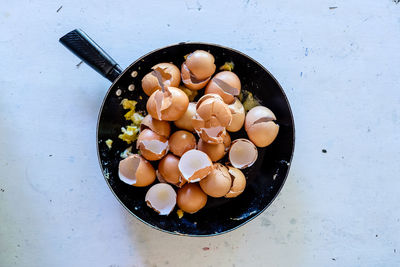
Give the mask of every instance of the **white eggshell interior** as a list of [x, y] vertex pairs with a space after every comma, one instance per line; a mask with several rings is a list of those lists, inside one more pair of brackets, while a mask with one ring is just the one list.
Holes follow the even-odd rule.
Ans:
[[175, 191], [172, 186], [166, 183], [159, 183], [154, 185], [150, 188], [146, 194], [145, 200], [148, 205], [159, 213], [159, 215], [169, 215], [174, 208], [176, 204], [176, 198], [177, 196]]
[[141, 143], [145, 149], [150, 151], [156, 154], [161, 154], [167, 149], [168, 145], [168, 141], [166, 142], [165, 143], [158, 140], [142, 140]]
[[[194, 150], [190, 150], [183, 154], [179, 162], [178, 167], [183, 177], [187, 180], [192, 176], [193, 176], [195, 172], [211, 165], [210, 160], [207, 155], [207, 154], [201, 151], [192, 149]], [[195, 180], [191, 181], [192, 182], [198, 181], [200, 179]]]
[[232, 166], [240, 169], [244, 168], [249, 167], [255, 162], [258, 156], [258, 152], [257, 149], [254, 144], [250, 141], [246, 139], [237, 139], [232, 145], [229, 152], [229, 158], [232, 165]]

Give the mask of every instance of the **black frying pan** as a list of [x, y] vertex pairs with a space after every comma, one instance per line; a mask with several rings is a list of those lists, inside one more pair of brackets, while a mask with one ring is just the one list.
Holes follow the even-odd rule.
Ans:
[[[282, 88], [276, 80], [264, 67], [254, 60], [241, 52], [229, 48], [207, 43], [181, 43], [156, 50], [138, 59], [123, 71], [112, 58], [105, 53], [102, 49], [81, 30], [74, 30], [60, 38], [60, 42], [89, 65], [112, 82], [101, 107], [99, 114], [97, 128], [97, 143], [99, 160], [105, 179], [114, 195], [129, 212], [143, 222], [155, 228], [169, 233], [194, 236], [207, 236], [221, 234], [235, 229], [256, 217], [264, 211], [276, 197], [281, 189], [287, 177], [294, 148], [294, 123], [292, 113], [288, 101]], [[152, 66], [161, 62], [171, 62], [180, 67], [185, 55], [198, 49], [206, 50], [215, 56], [217, 68], [227, 61], [233, 61], [235, 65], [234, 72], [240, 77], [243, 89], [252, 92], [262, 103], [273, 111], [278, 119], [280, 129], [277, 139], [268, 147], [259, 149], [259, 158], [253, 166], [244, 170], [247, 180], [246, 190], [238, 198], [228, 199], [222, 198], [216, 199], [209, 197], [207, 204], [202, 210], [192, 215], [186, 213], [180, 220], [174, 210], [169, 216], [159, 216], [151, 209], [147, 207], [144, 198], [148, 187], [140, 188], [127, 185], [118, 179], [118, 164], [121, 159], [119, 154], [127, 148], [127, 144], [118, 138], [121, 127], [128, 124], [123, 115], [126, 111], [122, 109], [120, 103], [123, 98], [138, 100], [137, 110], [145, 110], [146, 102], [148, 98], [141, 89], [141, 81], [144, 75], [151, 71]], [[238, 133], [231, 133], [232, 140], [245, 136], [244, 129]], [[105, 143], [108, 138], [114, 141], [110, 151]], [[135, 91], [129, 91], [128, 86], [132, 84], [136, 87]], [[137, 71], [137, 77], [132, 76], [133, 71]]]

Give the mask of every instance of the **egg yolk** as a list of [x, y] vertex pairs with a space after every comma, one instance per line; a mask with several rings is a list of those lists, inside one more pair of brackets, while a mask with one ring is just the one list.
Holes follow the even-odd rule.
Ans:
[[137, 101], [125, 99], [124, 99], [120, 102], [124, 109], [129, 109], [129, 110], [124, 116], [126, 120], [131, 121], [132, 121], [132, 124], [127, 126], [126, 128], [124, 127], [121, 128], [121, 132], [122, 132], [118, 137], [129, 144], [133, 142], [137, 139], [140, 125], [144, 117], [139, 113], [134, 111], [137, 103]]

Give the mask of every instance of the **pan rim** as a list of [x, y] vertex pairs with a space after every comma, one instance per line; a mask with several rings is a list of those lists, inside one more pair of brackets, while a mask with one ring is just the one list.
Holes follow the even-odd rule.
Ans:
[[[295, 125], [293, 113], [287, 96], [281, 85], [278, 81], [261, 63], [244, 53], [238, 50], [225, 46], [217, 44], [204, 42], [180, 42], [152, 50], [137, 59], [122, 71], [120, 75], [112, 82], [104, 97], [98, 114], [96, 130], [96, 144], [97, 156], [102, 174], [110, 190], [121, 205], [133, 216], [144, 224], [162, 232], [179, 236], [198, 237], [209, 237], [216, 236], [228, 233], [241, 227], [258, 217], [261, 214], [273, 203], [281, 192], [289, 174], [294, 154], [295, 146]], [[185, 45], [188, 44], [205, 45], [217, 47], [230, 50], [243, 56], [254, 62], [270, 76], [278, 86], [282, 93], [288, 108], [293, 128], [292, 148], [290, 157], [287, 163], [288, 163], [287, 170], [284, 176], [281, 184], [277, 190], [277, 193], [273, 196], [271, 200], [263, 209], [258, 211], [255, 215], [232, 228], [218, 233], [202, 234], [186, 234], [175, 231], [166, 230], [152, 224], [140, 218], [127, 207], [116, 194], [112, 188], [104, 172], [103, 166], [101, 162], [101, 158], [99, 146], [99, 132], [100, 120], [106, 100], [114, 87], [119, 80], [133, 65], [150, 55], [154, 53], [171, 47]]]

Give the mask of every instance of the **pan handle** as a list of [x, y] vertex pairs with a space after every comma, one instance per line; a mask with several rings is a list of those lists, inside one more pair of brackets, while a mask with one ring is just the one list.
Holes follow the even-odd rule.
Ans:
[[65, 35], [58, 40], [73, 53], [83, 61], [103, 76], [112, 82], [120, 75], [122, 71], [119, 65], [98, 45], [89, 37], [86, 33], [79, 29], [75, 29]]

